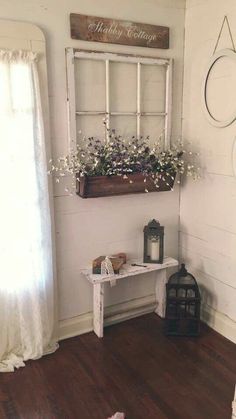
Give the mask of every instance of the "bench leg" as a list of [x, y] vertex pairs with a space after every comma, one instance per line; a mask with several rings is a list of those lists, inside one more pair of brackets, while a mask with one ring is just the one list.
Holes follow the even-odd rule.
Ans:
[[104, 312], [104, 284], [94, 284], [93, 289], [93, 326], [95, 334], [100, 338], [104, 337], [103, 336], [103, 332]]
[[166, 297], [166, 287], [165, 287], [167, 280], [167, 274], [166, 269], [164, 269], [157, 272], [156, 287], [156, 297], [157, 307], [155, 311], [155, 313], [159, 316], [163, 318], [165, 317]]

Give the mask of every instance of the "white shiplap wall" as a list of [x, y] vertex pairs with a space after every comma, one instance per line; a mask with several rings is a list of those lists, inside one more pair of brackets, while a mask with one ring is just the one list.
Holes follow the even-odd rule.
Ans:
[[[49, 83], [49, 93], [50, 115], [53, 154], [57, 156], [67, 152], [66, 70], [65, 65], [65, 47], [89, 48], [108, 51], [174, 58], [173, 120], [172, 131], [174, 139], [181, 133], [181, 116], [184, 32], [185, 0], [117, 0], [113, 1], [105, 0], [70, 0], [66, 1], [50, 0], [30, 0], [12, 1], [0, 0], [0, 18], [33, 23], [37, 25], [43, 30], [46, 40]], [[58, 281], [59, 287], [59, 305], [60, 319], [64, 321], [63, 326], [67, 327], [71, 319], [91, 312], [92, 290], [80, 274], [80, 270], [88, 266], [97, 255], [121, 251], [125, 251], [131, 256], [142, 256], [142, 227], [152, 218], [157, 218], [166, 228], [166, 254], [176, 258], [178, 251], [179, 192], [177, 187], [174, 193], [169, 192], [83, 200], [77, 197], [70, 197], [61, 187], [54, 190]], [[162, 50], [84, 42], [70, 39], [69, 16], [72, 12], [170, 26], [170, 50]], [[110, 306], [125, 301], [129, 301], [154, 295], [154, 278], [133, 278], [107, 291], [105, 305]], [[72, 332], [78, 333], [82, 326]], [[68, 331], [64, 330], [63, 333], [68, 335]]]
[[[229, 338], [236, 342], [236, 195], [236, 180], [233, 169], [233, 149], [236, 133], [236, 122], [225, 128], [217, 128], [210, 125], [205, 116], [203, 111], [201, 90], [207, 64], [213, 52], [224, 15], [228, 15], [233, 36], [236, 43], [236, 0], [214, 1], [187, 0], [185, 50], [183, 116], [183, 137], [192, 143], [192, 147], [200, 153], [200, 158], [202, 169], [202, 179], [193, 185], [189, 183], [181, 190], [181, 205], [180, 210], [181, 220], [180, 247], [182, 259], [186, 261], [189, 269], [195, 274], [201, 285], [203, 300], [203, 318], [217, 330]], [[218, 48], [231, 48], [229, 33], [224, 29]], [[222, 79], [226, 87], [227, 83], [227, 66]]]

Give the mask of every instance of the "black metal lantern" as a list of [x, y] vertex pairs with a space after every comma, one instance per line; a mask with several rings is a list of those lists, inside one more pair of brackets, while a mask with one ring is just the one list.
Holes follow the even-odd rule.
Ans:
[[144, 259], [143, 257], [144, 263], [158, 263], [162, 264], [163, 263], [164, 251], [164, 227], [160, 225], [160, 223], [154, 219], [148, 223], [148, 225], [144, 227]]
[[199, 334], [200, 318], [200, 305], [201, 301], [199, 289], [196, 280], [193, 275], [187, 272], [184, 264], [182, 264], [181, 269], [170, 277], [166, 286], [166, 305], [165, 328], [165, 332], [167, 335], [192, 336], [196, 336]]

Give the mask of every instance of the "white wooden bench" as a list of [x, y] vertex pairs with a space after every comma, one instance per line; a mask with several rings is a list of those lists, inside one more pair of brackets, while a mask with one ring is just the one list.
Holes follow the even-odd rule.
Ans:
[[[115, 286], [117, 280], [121, 280], [130, 277], [142, 274], [147, 274], [151, 272], [156, 272], [156, 296], [157, 306], [155, 312], [161, 317], [165, 317], [165, 285], [167, 281], [167, 268], [178, 266], [178, 261], [170, 257], [165, 257], [163, 264], [146, 264], [139, 260], [128, 261], [122, 268], [119, 274], [112, 275], [92, 274], [92, 269], [83, 270], [82, 273], [93, 286], [93, 325], [94, 331], [99, 338], [103, 338], [104, 312], [104, 284], [108, 282]], [[132, 266], [133, 263], [147, 266], [146, 267]]]

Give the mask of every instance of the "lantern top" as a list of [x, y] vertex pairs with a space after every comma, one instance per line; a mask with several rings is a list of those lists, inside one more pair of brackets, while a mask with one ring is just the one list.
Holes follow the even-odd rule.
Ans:
[[154, 219], [153, 219], [148, 223], [149, 224], [145, 226], [143, 231], [146, 232], [155, 230], [156, 231], [162, 232], [164, 231], [164, 227], [160, 225], [159, 221], [158, 221]]
[[197, 283], [196, 280], [193, 275], [189, 273], [185, 267], [185, 264], [181, 264], [181, 267], [179, 271], [172, 275], [171, 276], [169, 279], [168, 284], [170, 284], [175, 285], [173, 284], [180, 285], [190, 285], [188, 286], [196, 285], [197, 287]]

